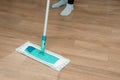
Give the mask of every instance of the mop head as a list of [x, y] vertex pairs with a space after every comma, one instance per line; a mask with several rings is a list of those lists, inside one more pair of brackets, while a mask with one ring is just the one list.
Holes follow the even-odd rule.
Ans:
[[43, 52], [41, 51], [41, 47], [32, 43], [28, 41], [29, 42], [27, 42], [21, 46], [16, 49], [16, 51], [25, 55], [29, 57], [34, 59], [35, 60], [36, 60], [42, 63], [47, 65], [55, 70], [59, 71], [63, 69], [70, 61], [70, 60], [59, 55], [50, 51], [46, 50]]

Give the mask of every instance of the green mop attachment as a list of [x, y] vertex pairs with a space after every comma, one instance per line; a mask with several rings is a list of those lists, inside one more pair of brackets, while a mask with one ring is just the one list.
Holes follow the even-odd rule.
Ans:
[[49, 6], [50, 0], [47, 0], [46, 14], [45, 21], [44, 29], [42, 39], [41, 46], [36, 45], [32, 43], [29, 41], [20, 46], [21, 47], [16, 48], [16, 51], [25, 55], [29, 57], [42, 63], [47, 65], [55, 70], [59, 71], [63, 69], [70, 61], [69, 59], [62, 57], [62, 56], [50, 51], [46, 50], [46, 34], [47, 26], [48, 16]]

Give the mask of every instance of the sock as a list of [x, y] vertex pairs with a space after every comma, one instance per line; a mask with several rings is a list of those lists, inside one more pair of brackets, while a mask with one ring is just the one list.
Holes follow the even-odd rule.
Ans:
[[68, 0], [61, 0], [56, 3], [52, 5], [52, 8], [58, 8], [62, 6], [67, 4]]
[[63, 16], [67, 16], [71, 14], [74, 9], [73, 4], [67, 4], [65, 8], [61, 13], [60, 15]]

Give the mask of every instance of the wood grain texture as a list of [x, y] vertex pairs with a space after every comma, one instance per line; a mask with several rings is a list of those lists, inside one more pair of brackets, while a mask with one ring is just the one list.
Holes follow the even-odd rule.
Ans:
[[[58, 9], [54, 9], [50, 8], [50, 12], [49, 19], [47, 34], [48, 35], [47, 40], [47, 49], [70, 59], [71, 59], [71, 63], [67, 66], [60, 72], [55, 71], [45, 65], [16, 52], [15, 53], [15, 48], [16, 48], [28, 40], [34, 43], [39, 45], [41, 41], [41, 38], [43, 30], [45, 11], [45, 6], [46, 0], [0, 0], [0, 80], [120, 80], [120, 4], [120, 0], [75, 0], [75, 10], [71, 15], [67, 17], [63, 17], [58, 14], [62, 11], [64, 7]], [[55, 3], [58, 0], [51, 0], [51, 4]]]

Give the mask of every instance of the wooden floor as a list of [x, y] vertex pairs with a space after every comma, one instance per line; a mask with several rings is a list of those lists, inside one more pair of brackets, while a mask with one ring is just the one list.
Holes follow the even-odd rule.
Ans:
[[[120, 80], [120, 0], [76, 0], [75, 5], [75, 10], [70, 16], [66, 17], [62, 17], [58, 14], [62, 11], [64, 7], [58, 9], [54, 9], [50, 8], [50, 12], [49, 19], [47, 35], [48, 35], [47, 42], [47, 49], [68, 58], [71, 60], [71, 63], [67, 66], [60, 72], [55, 71], [45, 65], [16, 52], [15, 53], [15, 48], [16, 48], [25, 42], [30, 41], [34, 43], [39, 45], [41, 42], [41, 38], [43, 30], [44, 19], [45, 13], [45, 4], [47, 0], [0, 0], [0, 80]], [[57, 1], [58, 0], [51, 0], [51, 5]]]

